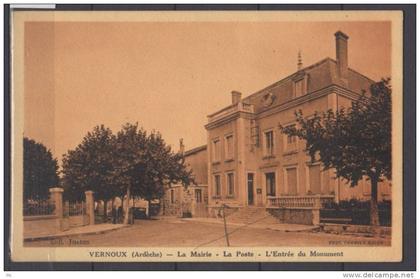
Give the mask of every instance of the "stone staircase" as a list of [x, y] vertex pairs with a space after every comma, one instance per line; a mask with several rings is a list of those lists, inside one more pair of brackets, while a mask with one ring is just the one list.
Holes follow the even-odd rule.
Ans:
[[227, 216], [226, 217], [227, 222], [245, 224], [258, 224], [262, 225], [279, 224], [279, 220], [266, 211], [266, 208], [262, 207], [244, 207], [237, 210], [237, 211]]

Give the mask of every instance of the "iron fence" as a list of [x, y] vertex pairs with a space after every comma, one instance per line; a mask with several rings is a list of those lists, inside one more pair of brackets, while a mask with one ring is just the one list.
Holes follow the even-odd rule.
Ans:
[[26, 216], [36, 216], [49, 215], [53, 215], [55, 210], [55, 203], [50, 200], [29, 200], [24, 203], [23, 211], [23, 215]]

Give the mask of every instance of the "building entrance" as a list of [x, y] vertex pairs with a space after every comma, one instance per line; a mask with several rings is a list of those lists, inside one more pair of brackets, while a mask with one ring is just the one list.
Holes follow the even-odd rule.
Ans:
[[247, 181], [248, 185], [248, 205], [254, 205], [254, 174], [252, 173], [248, 173]]

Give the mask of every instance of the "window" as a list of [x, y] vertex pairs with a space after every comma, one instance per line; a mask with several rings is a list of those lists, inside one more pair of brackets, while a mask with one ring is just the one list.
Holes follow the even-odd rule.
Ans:
[[269, 173], [267, 173], [265, 174], [266, 178], [266, 186], [267, 196], [275, 196], [276, 194], [276, 188], [275, 173], [273, 172]]
[[228, 196], [234, 196], [234, 174], [232, 173], [228, 173], [227, 176]]
[[215, 195], [216, 197], [220, 197], [221, 193], [221, 186], [220, 175], [215, 175], [214, 178], [215, 191]]
[[171, 204], [175, 203], [175, 191], [176, 190], [172, 189], [170, 191], [170, 200]]
[[270, 156], [274, 154], [274, 136], [273, 131], [269, 131], [265, 132], [265, 154], [266, 156]]
[[202, 201], [202, 190], [200, 189], [195, 189], [195, 199], [196, 203], [201, 203]]
[[[287, 134], [285, 134], [286, 139], [286, 143], [285, 148], [287, 150], [296, 149], [297, 140], [296, 136], [292, 136]], [[295, 125], [290, 125], [287, 127], [295, 127]]]
[[295, 82], [295, 97], [299, 97], [303, 95], [304, 95], [304, 79], [301, 79]]
[[213, 151], [212, 149], [213, 153], [212, 154], [213, 162], [217, 162], [220, 161], [220, 141], [219, 139], [215, 139], [214, 141], [213, 139]]
[[310, 165], [309, 168], [309, 188], [312, 194], [320, 194], [321, 192], [321, 172], [320, 165], [318, 164], [316, 165]]
[[287, 176], [287, 187], [288, 185], [287, 192], [288, 194], [295, 195], [297, 194], [297, 169], [295, 168], [288, 168], [290, 169], [286, 169]]
[[233, 157], [233, 135], [229, 135], [225, 137], [225, 159], [232, 159]]

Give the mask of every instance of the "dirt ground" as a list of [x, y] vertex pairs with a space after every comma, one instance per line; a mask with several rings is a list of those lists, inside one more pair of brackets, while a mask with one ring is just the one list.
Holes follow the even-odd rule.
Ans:
[[[46, 247], [50, 246], [61, 247], [74, 247], [78, 246], [91, 247], [101, 247], [105, 246], [112, 247], [220, 247], [226, 247], [226, 241], [223, 225], [219, 224], [205, 223], [186, 221], [179, 219], [166, 219], [162, 220], [136, 220], [135, 224], [129, 227], [113, 231], [100, 234], [69, 237], [64, 237], [60, 239], [34, 241], [26, 242], [24, 246], [35, 247]], [[252, 228], [245, 226], [232, 226], [228, 227], [229, 246], [238, 247], [252, 247], [311, 246], [325, 247], [338, 246], [386, 246], [390, 245], [391, 238], [378, 238], [350, 235], [340, 235], [315, 232], [283, 232], [266, 229]]]

